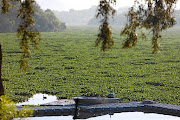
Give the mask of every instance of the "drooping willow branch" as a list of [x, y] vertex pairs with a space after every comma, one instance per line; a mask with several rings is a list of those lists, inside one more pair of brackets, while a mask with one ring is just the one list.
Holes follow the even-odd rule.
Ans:
[[[21, 5], [18, 15], [19, 18], [20, 16], [21, 20], [20, 24], [18, 28], [18, 33], [17, 33], [19, 38], [21, 38], [20, 44], [22, 51], [23, 49], [23, 54], [21, 58], [20, 67], [24, 69], [28, 68], [29, 67], [27, 63], [27, 58], [30, 57], [30, 48], [28, 42], [29, 41], [30, 41], [34, 44], [37, 49], [38, 47], [38, 41], [39, 40], [40, 42], [41, 40], [41, 38], [39, 36], [39, 32], [38, 32], [34, 30], [33, 31], [33, 27], [35, 23], [35, 21], [33, 17], [34, 13], [33, 3], [36, 1], [33, 0], [26, 0], [22, 2], [21, 1]], [[38, 40], [37, 40], [37, 36], [38, 37]]]
[[152, 43], [153, 53], [157, 53], [159, 50], [159, 45], [160, 47], [159, 40], [161, 37], [161, 32], [175, 25], [177, 23], [172, 15], [174, 11], [174, 7], [177, 1], [178, 0], [145, 0], [145, 3], [143, 4], [139, 4], [141, 3], [137, 1], [139, 0], [135, 0], [137, 4], [138, 5], [134, 5], [129, 12], [127, 18], [129, 19], [124, 29], [121, 33], [121, 35], [126, 35], [127, 39], [126, 37], [123, 47], [124, 48], [135, 46], [135, 44], [137, 41], [137, 36], [136, 32], [137, 28], [144, 28], [151, 31], [152, 33]]
[[113, 47], [114, 43], [114, 42], [112, 38], [112, 32], [109, 26], [108, 20], [110, 15], [114, 16], [113, 15], [115, 14], [115, 10], [110, 6], [110, 1], [111, 3], [115, 3], [115, 1], [113, 0], [109, 1], [105, 0], [100, 0], [100, 3], [98, 7], [98, 12], [96, 16], [96, 18], [102, 18], [100, 22], [101, 22], [101, 24], [99, 28], [99, 32], [98, 37], [96, 41], [96, 46], [99, 46], [100, 43], [102, 43], [101, 48], [102, 51], [104, 51], [108, 49]]
[[[23, 53], [21, 57], [20, 64], [21, 69], [25, 70], [29, 68], [28, 62], [28, 58], [29, 58], [31, 54], [30, 53], [30, 49], [29, 42], [33, 43], [37, 49], [38, 47], [38, 42], [41, 41], [40, 34], [34, 29], [35, 21], [33, 17], [34, 15], [35, 10], [33, 6], [34, 0], [11, 0], [11, 4], [12, 2], [16, 2], [20, 3], [20, 9], [17, 16], [21, 20], [19, 25], [18, 27], [17, 34], [20, 39], [20, 47], [23, 51]], [[10, 0], [3, 0], [2, 14], [3, 13], [8, 13], [11, 6], [10, 2], [7, 2]]]
[[121, 35], [125, 35], [127, 38], [126, 37], [125, 41], [123, 45], [123, 48], [130, 48], [136, 45], [138, 38], [136, 32], [137, 27], [139, 27], [139, 23], [137, 22], [138, 18], [137, 17], [137, 13], [135, 12], [133, 7], [132, 7], [127, 16], [128, 16], [127, 22], [128, 20], [128, 22], [123, 30], [122, 32], [121, 30]]
[[[172, 27], [177, 23], [172, 15], [174, 11], [175, 5], [177, 1], [178, 0], [144, 0], [143, 2], [139, 0], [134, 0], [134, 5], [130, 10], [128, 13], [127, 18], [127, 23], [123, 30], [121, 31], [121, 35], [127, 36], [123, 44], [123, 48], [130, 48], [136, 45], [136, 44], [138, 40], [137, 29], [140, 29], [145, 28], [146, 30], [150, 30], [152, 33], [152, 43], [153, 53], [157, 53], [159, 50], [159, 40], [161, 37], [161, 32], [168, 29], [168, 28]], [[109, 48], [113, 48], [114, 42], [112, 39], [111, 33], [111, 29], [109, 27], [108, 18], [116, 12], [114, 12], [115, 10], [109, 5], [112, 4], [116, 4], [116, 0], [100, 0], [100, 3], [98, 7], [98, 12], [97, 17], [100, 17], [99, 16], [103, 18], [100, 22], [102, 23], [99, 28], [100, 34], [99, 32], [98, 37], [96, 41], [96, 46], [98, 46], [102, 41], [102, 44], [101, 49], [104, 51]], [[144, 33], [142, 31], [142, 38], [146, 37]]]

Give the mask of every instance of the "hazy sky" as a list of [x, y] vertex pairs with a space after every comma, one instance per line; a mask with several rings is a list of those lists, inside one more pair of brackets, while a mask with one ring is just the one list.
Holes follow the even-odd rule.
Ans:
[[[49, 8], [53, 10], [57, 10], [62, 11], [62, 10], [67, 11], [70, 9], [80, 10], [81, 9], [87, 9], [94, 5], [98, 5], [99, 1], [100, 0], [36, 0], [39, 5], [40, 5], [42, 9], [46, 9]], [[133, 0], [117, 0], [117, 3], [116, 7], [118, 7], [129, 6], [133, 5]]]
[[[74, 10], [86, 9], [90, 8], [93, 5], [98, 5], [99, 1], [100, 0], [36, 0], [39, 5], [40, 5], [42, 9], [46, 9], [48, 8], [53, 10], [64, 11], [69, 11], [69, 9], [76, 9]], [[133, 1], [135, 0], [117, 0], [117, 5], [114, 7], [117, 8], [127, 6], [131, 6], [133, 5]], [[179, 9], [180, 7], [180, 3], [178, 2], [177, 8]]]

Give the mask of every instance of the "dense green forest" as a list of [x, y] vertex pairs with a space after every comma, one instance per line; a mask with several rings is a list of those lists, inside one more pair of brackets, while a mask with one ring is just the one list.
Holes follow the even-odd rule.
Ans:
[[[60, 22], [56, 17], [53, 12], [49, 9], [43, 11], [38, 4], [34, 4], [34, 7], [36, 11], [35, 14], [34, 18], [36, 22], [35, 27], [36, 30], [40, 32], [58, 32], [63, 30], [66, 29], [65, 23]], [[20, 19], [16, 16], [19, 9], [19, 4], [14, 4], [13, 2], [13, 9], [10, 9], [10, 13], [8, 14], [0, 14], [0, 33], [5, 33], [9, 32], [12, 33], [17, 31], [17, 26], [19, 25], [20, 21]], [[0, 3], [0, 6], [2, 6], [2, 3]]]

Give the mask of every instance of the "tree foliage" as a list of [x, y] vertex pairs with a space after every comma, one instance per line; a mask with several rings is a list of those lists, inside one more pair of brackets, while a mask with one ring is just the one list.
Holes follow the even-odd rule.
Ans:
[[[66, 29], [65, 23], [61, 23], [55, 15], [50, 9], [47, 9], [45, 12], [45, 16], [48, 21], [46, 21], [48, 22], [42, 25], [43, 26], [47, 24], [47, 28], [45, 28], [43, 29], [48, 31], [46, 32], [59, 32]], [[39, 22], [41, 22], [44, 20], [42, 19], [43, 20]]]
[[37, 49], [38, 47], [38, 41], [42, 41], [41, 40], [39, 33], [38, 31], [37, 33], [37, 31], [33, 29], [35, 22], [34, 18], [33, 17], [35, 11], [34, 10], [33, 6], [34, 0], [24, 0], [26, 1], [22, 1], [21, 4], [20, 9], [18, 14], [18, 17], [22, 18], [21, 19], [21, 21], [17, 31], [18, 37], [21, 38], [20, 43], [20, 47], [23, 51], [23, 55], [22, 55], [20, 63], [21, 63], [20, 66], [23, 69], [27, 69], [29, 66], [27, 62], [27, 58], [30, 57], [30, 48], [28, 43], [29, 41], [34, 44]]
[[161, 37], [161, 32], [175, 25], [176, 22], [173, 16], [172, 15], [174, 11], [175, 3], [176, 5], [177, 0], [146, 0], [143, 4], [138, 1], [135, 1], [136, 3], [131, 9], [129, 12], [128, 17], [128, 22], [125, 27], [123, 31], [122, 30], [121, 35], [125, 35], [128, 36], [124, 44], [123, 48], [134, 46], [137, 41], [136, 30], [139, 28], [144, 28], [151, 31], [152, 33], [152, 41], [153, 53], [157, 53], [160, 45], [159, 40]]
[[[123, 44], [123, 48], [130, 48], [133, 46], [135, 46], [138, 40], [137, 32], [137, 29], [141, 29], [144, 28], [151, 31], [152, 33], [152, 41], [153, 53], [157, 53], [160, 45], [159, 42], [160, 37], [161, 39], [161, 32], [175, 25], [176, 21], [172, 15], [174, 11], [175, 5], [177, 1], [178, 0], [144, 0], [143, 2], [139, 0], [135, 0], [134, 3], [135, 3], [133, 7], [130, 10], [127, 16], [127, 23], [123, 30], [121, 31], [121, 35], [125, 35], [127, 37], [126, 38]], [[101, 29], [104, 24], [102, 21], [102, 25], [100, 25], [100, 30], [102, 34], [98, 35], [98, 39], [96, 40], [103, 40], [102, 44], [103, 52], [107, 47], [103, 47], [108, 45], [108, 41], [112, 41], [110, 42], [113, 43], [113, 40], [108, 38], [111, 38], [111, 34], [107, 34], [109, 30], [107, 29]], [[110, 5], [111, 4], [115, 4], [117, 0], [108, 0], [110, 1], [105, 0], [101, 0], [99, 6], [103, 6], [104, 3], [106, 3], [105, 7], [101, 7], [101, 9], [98, 9], [98, 16], [100, 11], [101, 14], [103, 10], [104, 11], [106, 11], [101, 15], [107, 18], [108, 19], [109, 14], [108, 10], [112, 9]], [[142, 36], [145, 36], [144, 32], [143, 34], [142, 32]], [[108, 24], [107, 27], [104, 28], [108, 28]], [[96, 42], [99, 43], [99, 42], [100, 41]]]
[[30, 48], [28, 43], [31, 42], [36, 46], [37, 49], [38, 45], [38, 41], [42, 40], [41, 39], [39, 33], [34, 28], [35, 21], [33, 17], [35, 12], [35, 10], [33, 6], [34, 0], [10, 0], [12, 1], [7, 0], [3, 0], [3, 1], [2, 13], [9, 13], [9, 11], [10, 7], [14, 7], [10, 3], [16, 2], [20, 3], [20, 8], [16, 16], [20, 18], [20, 23], [17, 30], [17, 34], [20, 39], [20, 47], [23, 51], [23, 53], [20, 62], [20, 67], [24, 70], [25, 70], [30, 67], [29, 66], [27, 61], [30, 56]]
[[12, 101], [6, 98], [8, 97], [4, 96], [0, 96], [0, 120], [12, 120], [10, 119], [21, 117], [19, 118], [29, 117], [33, 114], [33, 110], [25, 109], [22, 111], [17, 112], [17, 109], [13, 101]]
[[[39, 5], [35, 3], [33, 3], [34, 13], [33, 18], [35, 22], [34, 29], [35, 30], [39, 32], [58, 32], [62, 31], [66, 29], [65, 23], [60, 22], [53, 12], [50, 10], [49, 9], [45, 11], [41, 9]], [[8, 14], [0, 14], [0, 33], [12, 33], [17, 32], [17, 27], [18, 27], [20, 22], [20, 18], [17, 18], [17, 16], [18, 12], [21, 7], [19, 3], [18, 2], [14, 3], [10, 2], [12, 5], [13, 3], [13, 8], [10, 8]], [[2, 6], [2, 4], [0, 1], [0, 6]], [[50, 11], [51, 12], [46, 12], [46, 11]]]
[[96, 18], [100, 17], [101, 18], [102, 16], [102, 20], [100, 22], [102, 23], [99, 28], [100, 34], [99, 32], [98, 37], [96, 41], [96, 46], [97, 46], [102, 42], [101, 50], [104, 51], [107, 49], [112, 48], [114, 44], [114, 41], [112, 39], [112, 34], [111, 30], [109, 26], [109, 15], [112, 15], [112, 17], [115, 13], [115, 9], [114, 11], [113, 7], [111, 7], [109, 2], [111, 1], [104, 0], [100, 0], [100, 3], [98, 7], [98, 12], [96, 16]]

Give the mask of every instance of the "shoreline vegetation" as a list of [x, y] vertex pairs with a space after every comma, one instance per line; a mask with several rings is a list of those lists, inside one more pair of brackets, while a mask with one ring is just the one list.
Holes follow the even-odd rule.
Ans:
[[151, 38], [149, 34], [146, 40], [139, 39], [137, 46], [131, 49], [122, 49], [122, 45], [124, 37], [120, 36], [121, 27], [112, 27], [112, 34], [115, 45], [112, 49], [105, 52], [100, 51], [100, 48], [95, 48], [95, 41], [97, 37], [98, 27], [82, 26], [68, 26], [65, 31], [53, 33], [54, 32], [43, 32], [41, 35], [43, 41], [40, 45], [40, 50], [36, 51], [32, 49], [32, 54], [29, 63], [31, 67], [29, 71], [25, 72], [20, 71], [19, 66], [19, 59], [21, 55], [21, 51], [19, 49], [19, 41], [15, 33], [0, 33], [0, 41], [2, 45], [3, 57], [2, 78], [5, 86], [6, 96], [16, 102], [25, 101], [34, 94], [41, 93], [56, 95], [60, 99], [71, 99], [72, 97], [83, 96], [97, 96], [106, 97], [111, 92], [115, 93], [115, 98], [120, 98], [120, 102], [135, 101], [152, 100], [157, 102], [178, 105], [180, 105], [180, 55], [179, 57], [180, 49], [180, 33], [180, 27], [175, 27], [164, 32], [163, 33], [163, 37], [160, 41], [161, 45], [160, 50], [161, 52], [157, 54], [152, 54]]

